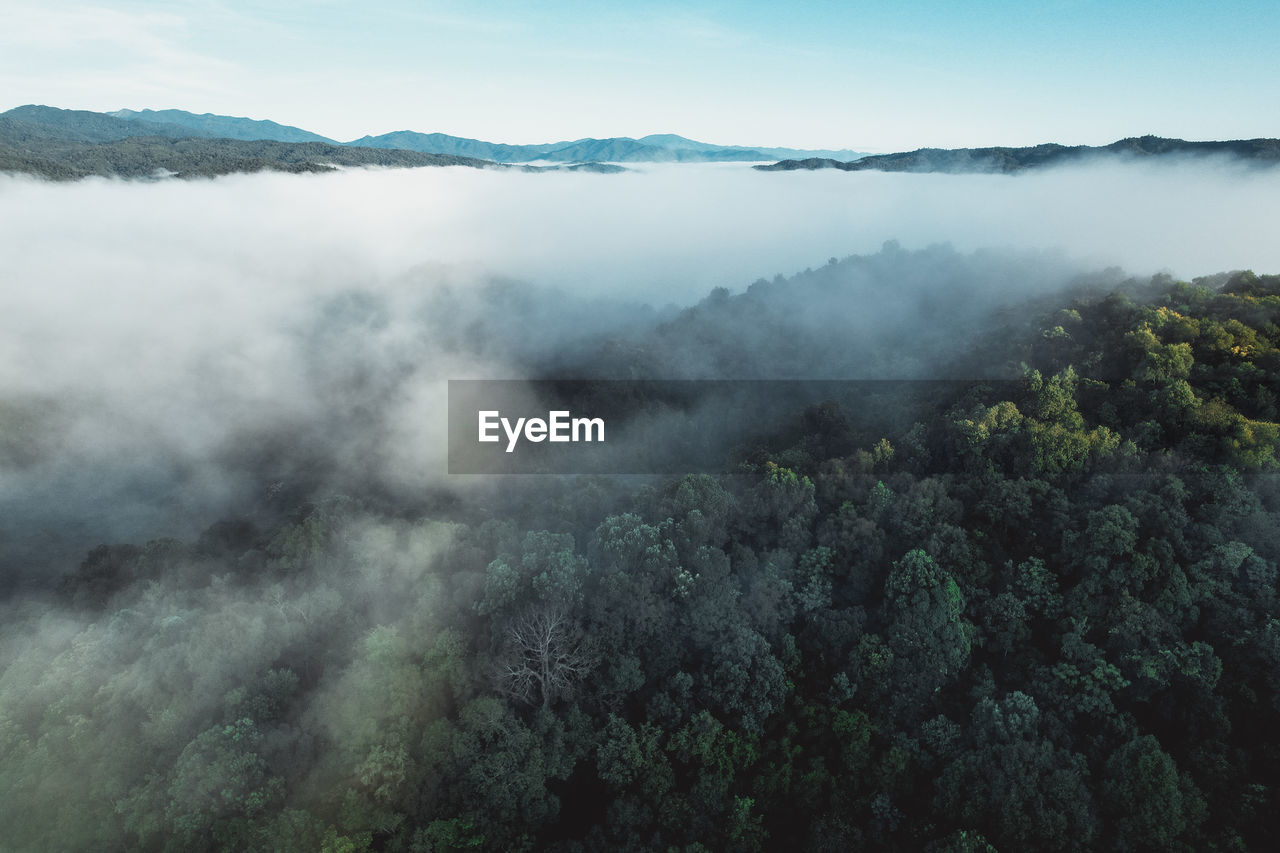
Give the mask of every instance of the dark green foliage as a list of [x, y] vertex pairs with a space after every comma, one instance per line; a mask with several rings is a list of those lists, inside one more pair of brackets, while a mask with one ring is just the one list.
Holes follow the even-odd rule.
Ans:
[[622, 498], [594, 481], [571, 484], [593, 499], [572, 501], [554, 487], [515, 485], [527, 524], [479, 511], [455, 522], [406, 521], [340, 497], [314, 501], [287, 517], [216, 525], [192, 545], [169, 540], [94, 548], [59, 593], [89, 624], [70, 627], [16, 614], [44, 645], [42, 653], [2, 663], [0, 737], [9, 848], [24, 850], [885, 850], [1268, 849], [1280, 788], [1280, 625], [1277, 618], [1280, 278], [1237, 274], [1217, 289], [1158, 277], [1148, 288], [1084, 296], [1002, 336], [986, 353], [1017, 369], [1018, 381], [957, 383], [948, 394], [913, 399], [875, 429], [832, 405], [795, 413], [799, 426], [761, 448], [730, 477], [686, 476]]

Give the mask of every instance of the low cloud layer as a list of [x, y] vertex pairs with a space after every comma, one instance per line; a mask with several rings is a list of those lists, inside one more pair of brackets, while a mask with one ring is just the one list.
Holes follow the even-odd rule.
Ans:
[[[965, 252], [986, 247], [1043, 252], [1025, 296], [1063, 284], [1073, 271], [1119, 265], [1138, 276], [1166, 268], [1183, 278], [1238, 268], [1279, 270], [1280, 173], [1183, 163], [1067, 169], [1009, 177], [818, 172], [766, 174], [742, 166], [660, 167], [620, 175], [534, 174], [458, 169], [354, 171], [322, 176], [253, 175], [198, 182], [127, 183], [96, 180], [61, 185], [0, 177], [0, 461], [5, 467], [0, 506], [11, 578], [29, 570], [32, 553], [56, 553], [63, 562], [95, 541], [190, 535], [222, 512], [255, 499], [263, 481], [329, 480], [338, 488], [359, 473], [402, 493], [444, 483], [444, 379], [520, 376], [531, 362], [572, 366], [575, 350], [656, 324], [720, 286], [739, 293], [753, 281], [824, 265], [828, 258], [876, 252], [887, 239], [913, 250], [944, 240]], [[894, 308], [882, 323], [905, 322], [892, 264], [880, 263], [848, 309], [871, 328], [886, 305]], [[1006, 300], [1017, 269], [1004, 263], [997, 286]], [[831, 314], [795, 306], [795, 317], [830, 324]], [[955, 286], [979, 288], [977, 266]]]
[[[586, 291], [688, 302], [718, 285], [735, 289], [761, 275], [787, 274], [835, 256], [869, 252], [893, 238], [910, 249], [945, 240], [963, 250], [993, 246], [1061, 248], [1091, 263], [1118, 264], [1138, 274], [1165, 268], [1187, 278], [1232, 267], [1280, 268], [1280, 251], [1270, 227], [1280, 210], [1280, 171], [1260, 171], [1213, 161], [1070, 167], [1018, 175], [917, 175], [871, 172], [757, 173], [741, 165], [650, 167], [622, 175], [510, 173], [457, 168], [350, 172], [319, 176], [252, 175], [205, 182], [145, 184], [92, 181], [57, 187], [12, 177], [0, 180], [0, 217], [9, 269], [14, 275], [133, 276], [148, 294], [159, 270], [169, 272], [167, 295], [185, 302], [192, 288], [212, 307], [248, 292], [269, 308], [282, 279], [308, 279], [313, 288], [394, 275], [423, 262], [476, 267], [529, 281]], [[230, 272], [243, 287], [230, 287], [223, 277]]]

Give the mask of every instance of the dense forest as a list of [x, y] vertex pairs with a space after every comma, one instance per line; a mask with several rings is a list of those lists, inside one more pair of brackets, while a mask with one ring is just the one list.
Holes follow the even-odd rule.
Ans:
[[[887, 288], [883, 299], [913, 321], [842, 331], [836, 320], [798, 343], [780, 306], [804, 311], [796, 292], [833, 293], [848, 276], [909, 253], [891, 247], [879, 257], [848, 260], [646, 319], [645, 332], [596, 331], [536, 363], [543, 375], [680, 375], [682, 365], [775, 378], [824, 364], [833, 378], [899, 364], [898, 379], [933, 377], [949, 365], [945, 394], [888, 396], [869, 412], [818, 399], [734, 454], [722, 474], [628, 479], [513, 477], [478, 495], [439, 496], [414, 508], [371, 491], [277, 487], [192, 540], [161, 539], [94, 546], [52, 592], [11, 596], [0, 646], [0, 846], [17, 850], [269, 851], [632, 850], [1266, 850], [1280, 795], [1280, 625], [1276, 613], [1280, 528], [1280, 277], [1238, 273], [1187, 283], [1162, 275], [1142, 284], [1107, 274], [1003, 314], [957, 297], [921, 310], [917, 288]], [[936, 250], [911, 256], [917, 272], [959, 270], [978, 262]], [[840, 340], [883, 354], [881, 363], [841, 362]]]

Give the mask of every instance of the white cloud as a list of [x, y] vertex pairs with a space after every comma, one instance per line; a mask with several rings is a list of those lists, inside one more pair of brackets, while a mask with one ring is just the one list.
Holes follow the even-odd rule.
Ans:
[[[243, 498], [231, 459], [279, 428], [295, 450], [314, 449], [343, 471], [414, 491], [440, 479], [444, 470], [441, 410], [445, 379], [519, 375], [520, 365], [504, 364], [501, 318], [472, 298], [476, 285], [496, 276], [562, 289], [575, 296], [691, 304], [719, 285], [740, 291], [757, 278], [788, 274], [898, 239], [908, 249], [948, 240], [963, 251], [983, 247], [1058, 248], [1096, 268], [1117, 263], [1140, 275], [1167, 268], [1184, 277], [1231, 269], [1280, 270], [1274, 223], [1280, 220], [1280, 172], [1188, 163], [1067, 169], [1009, 177], [822, 172], [759, 173], [740, 165], [654, 168], [620, 175], [480, 171], [461, 168], [348, 172], [321, 176], [263, 175], [153, 184], [93, 180], [69, 185], [0, 178], [0, 400], [50, 399], [56, 410], [40, 439], [57, 451], [49, 466], [8, 478], [4, 506], [28, 507], [47, 500], [79, 520], [105, 511], [130, 523], [118, 538], [191, 533], [156, 520], [163, 511], [206, 524], [221, 503]], [[544, 348], [584, 332], [549, 305], [532, 328], [515, 329]], [[449, 287], [453, 301], [435, 299]]]

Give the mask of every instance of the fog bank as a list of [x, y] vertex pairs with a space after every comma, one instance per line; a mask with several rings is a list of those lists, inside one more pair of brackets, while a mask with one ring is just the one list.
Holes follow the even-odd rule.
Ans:
[[[488, 272], [571, 289], [688, 303], [717, 285], [737, 289], [756, 277], [787, 274], [835, 256], [871, 252], [891, 238], [910, 248], [948, 241], [963, 251], [983, 247], [1060, 248], [1093, 266], [1118, 264], [1138, 275], [1165, 269], [1187, 278], [1231, 268], [1280, 268], [1274, 224], [1280, 217], [1280, 173], [1205, 160], [1070, 167], [1015, 175], [927, 175], [836, 171], [760, 173], [739, 164], [650, 166], [620, 175], [509, 172], [454, 168], [359, 170], [316, 176], [261, 174], [206, 181], [149, 184], [93, 180], [60, 186], [0, 176], [0, 225], [11, 275], [121, 273], [167, 269], [171, 296], [186, 301], [185, 285], [202, 286], [210, 274], [234, 273], [246, 283], [305, 277], [314, 290], [329, 281], [392, 275], [423, 262], [482, 268]], [[229, 294], [200, 287], [211, 308]], [[273, 287], [254, 293], [270, 305]]]
[[[887, 239], [911, 251], [945, 240], [963, 252], [988, 247], [1027, 252], [1017, 263], [977, 259], [947, 279], [948, 256], [883, 255], [876, 263], [832, 274], [833, 296], [790, 299], [781, 284], [761, 304], [833, 346], [848, 321], [888, 342], [907, 322], [924, 323], [944, 339], [943, 322], [980, 296], [964, 319], [971, 334], [984, 307], [1061, 287], [1073, 272], [1119, 264], [1137, 276], [1167, 268], [1183, 278], [1237, 268], [1280, 269], [1280, 174], [1184, 163], [1073, 168], [1008, 177], [841, 172], [761, 173], [740, 165], [652, 167], [618, 175], [441, 169], [354, 171], [318, 176], [263, 174], [206, 181], [142, 183], [94, 180], [65, 185], [0, 177], [0, 532], [9, 578], [28, 571], [31, 554], [56, 553], [65, 561], [97, 541], [192, 535], [223, 512], [258, 501], [263, 484], [327, 483], [337, 490], [370, 476], [401, 495], [444, 484], [444, 379], [522, 376], [535, 362], [575, 373], [603, 339], [659, 347], [668, 357], [647, 359], [670, 376], [721, 377], [748, 360], [762, 376], [771, 355], [753, 352], [729, 359], [669, 328], [655, 336], [648, 331], [719, 286], [737, 294], [759, 279], [824, 266], [829, 258], [877, 252]], [[760, 324], [735, 329], [727, 316], [711, 325], [717, 341], [755, 342]], [[933, 280], [945, 282], [948, 310], [919, 315]], [[816, 352], [791, 354], [793, 373], [815, 362]]]

